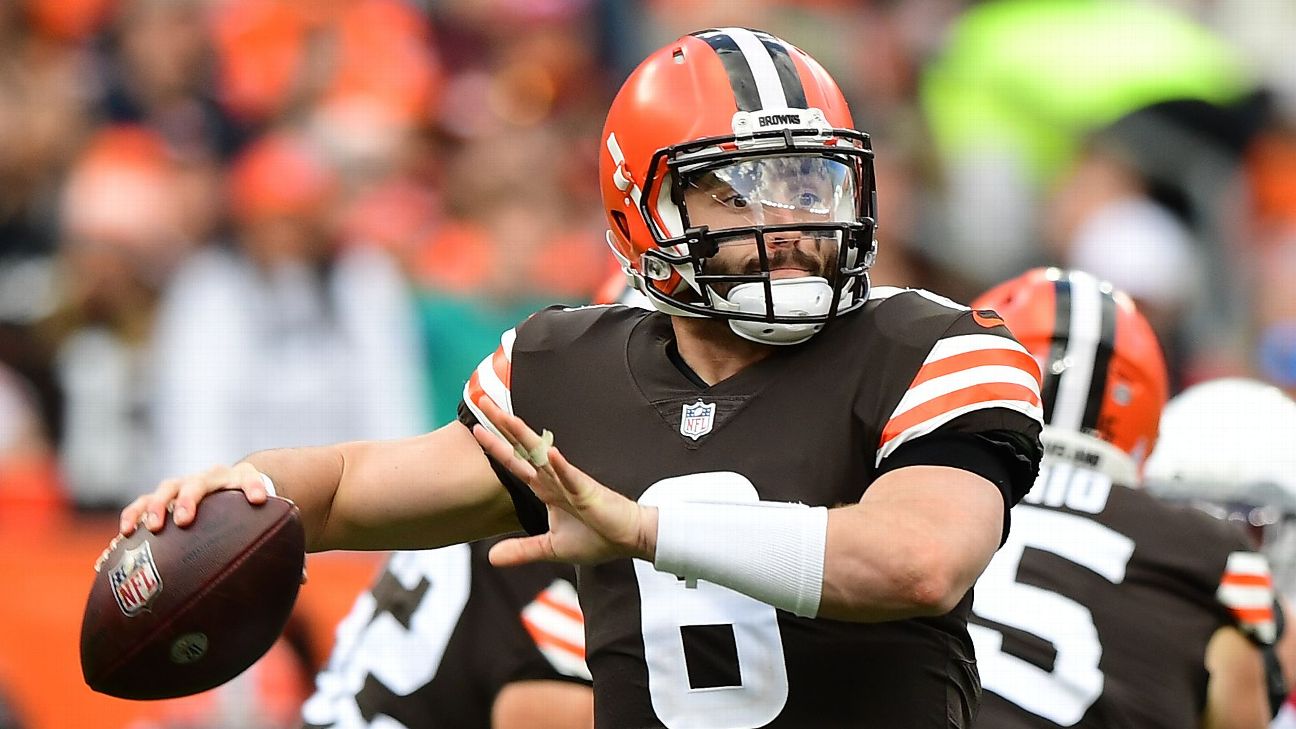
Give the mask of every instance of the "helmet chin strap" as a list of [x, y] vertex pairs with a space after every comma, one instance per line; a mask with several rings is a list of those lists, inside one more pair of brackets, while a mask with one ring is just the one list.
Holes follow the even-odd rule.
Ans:
[[[770, 280], [774, 315], [781, 317], [815, 317], [827, 315], [833, 299], [833, 289], [825, 278], [816, 275]], [[729, 319], [729, 325], [738, 336], [760, 343], [776, 345], [790, 345], [802, 343], [823, 328], [823, 322], [793, 323], [777, 323]], [[744, 283], [735, 286], [723, 297], [711, 291], [716, 310], [761, 315], [766, 313], [765, 287], [760, 283]], [[842, 306], [850, 304], [848, 293], [841, 302]]]

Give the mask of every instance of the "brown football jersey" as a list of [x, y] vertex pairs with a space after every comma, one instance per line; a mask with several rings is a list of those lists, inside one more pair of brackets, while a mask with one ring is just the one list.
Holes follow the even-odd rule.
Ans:
[[581, 617], [574, 586], [574, 569], [566, 565], [540, 564], [508, 569], [493, 568], [486, 557], [491, 541], [424, 551], [395, 553], [370, 590], [359, 596], [350, 614], [339, 624], [337, 641], [327, 666], [317, 678], [317, 691], [303, 706], [304, 729], [488, 729], [495, 696], [508, 683], [535, 679], [589, 682]]
[[[552, 430], [566, 457], [599, 481], [644, 504], [686, 499], [701, 488], [726, 500], [764, 500], [829, 506], [856, 503], [876, 476], [915, 445], [938, 434], [1007, 434], [1020, 437], [986, 438], [983, 447], [1007, 449], [1007, 459], [1021, 466], [1000, 486], [1011, 504], [1030, 486], [1038, 460], [1038, 368], [1003, 325], [975, 320], [967, 309], [925, 292], [878, 288], [863, 309], [841, 318], [803, 345], [775, 349], [769, 357], [710, 387], [679, 363], [668, 316], [617, 306], [544, 310], [504, 336], [501, 347], [475, 371], [464, 391], [468, 415], [490, 427], [477, 403], [487, 397], [535, 427]], [[800, 618], [717, 585], [681, 581], [643, 561], [626, 559], [581, 569], [579, 582], [599, 727], [966, 727], [980, 693], [966, 621], [970, 598], [944, 617], [866, 624]], [[526, 510], [526, 494], [514, 494], [521, 520], [532, 529]]]
[[1044, 464], [1036, 487], [1013, 511], [1013, 532], [976, 585], [971, 628], [986, 693], [977, 725], [989, 729], [1119, 728], [1176, 729], [1199, 726], [1208, 677], [1203, 661], [1207, 642], [1220, 626], [1237, 625], [1261, 644], [1275, 641], [1273, 592], [1266, 559], [1252, 552], [1244, 535], [1235, 526], [1190, 507], [1165, 504], [1139, 490], [1113, 483], [1103, 473], [1066, 462]]

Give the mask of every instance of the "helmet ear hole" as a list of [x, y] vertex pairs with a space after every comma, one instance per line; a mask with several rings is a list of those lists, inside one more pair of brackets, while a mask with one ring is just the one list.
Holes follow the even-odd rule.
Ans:
[[627, 217], [624, 212], [617, 210], [611, 210], [610, 215], [623, 239], [630, 240], [631, 236]]

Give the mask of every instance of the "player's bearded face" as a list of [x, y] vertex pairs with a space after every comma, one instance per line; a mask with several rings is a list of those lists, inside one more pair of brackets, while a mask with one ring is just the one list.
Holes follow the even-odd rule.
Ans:
[[[713, 235], [727, 230], [753, 227], [842, 222], [854, 219], [855, 185], [850, 166], [822, 156], [792, 155], [741, 161], [684, 176], [684, 200], [691, 226], [706, 226]], [[840, 240], [836, 230], [793, 229], [764, 231], [764, 242], [771, 278], [816, 276], [835, 281]], [[757, 274], [763, 271], [755, 235], [750, 232], [719, 239], [719, 251], [705, 263], [707, 274]], [[714, 287], [722, 294], [732, 287], [731, 283]]]

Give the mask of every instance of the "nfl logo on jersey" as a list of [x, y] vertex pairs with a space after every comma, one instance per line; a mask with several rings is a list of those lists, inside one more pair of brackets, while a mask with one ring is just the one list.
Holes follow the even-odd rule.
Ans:
[[699, 399], [695, 404], [683, 406], [680, 430], [681, 434], [695, 441], [712, 431], [716, 406], [715, 404], [708, 404]]

